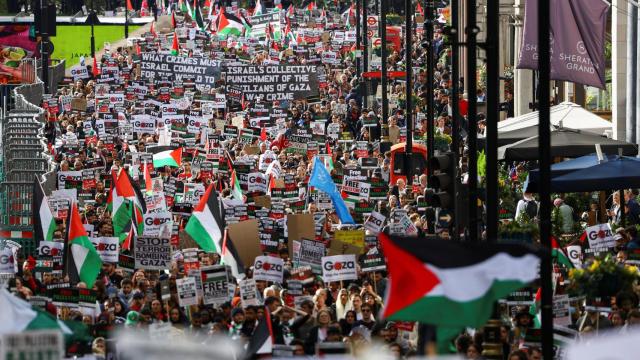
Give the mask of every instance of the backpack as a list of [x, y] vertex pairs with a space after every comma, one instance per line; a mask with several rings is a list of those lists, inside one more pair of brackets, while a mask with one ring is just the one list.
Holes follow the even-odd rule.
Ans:
[[538, 204], [533, 200], [529, 201], [526, 201], [524, 211], [530, 219], [534, 219], [537, 215], [538, 211]]

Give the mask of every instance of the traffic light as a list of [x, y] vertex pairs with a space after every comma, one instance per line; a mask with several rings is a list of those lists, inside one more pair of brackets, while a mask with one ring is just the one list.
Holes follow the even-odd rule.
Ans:
[[430, 196], [431, 200], [430, 205], [441, 208], [453, 208], [455, 199], [454, 185], [455, 179], [454, 177], [455, 169], [454, 155], [451, 151], [444, 154], [432, 157], [428, 163], [433, 175], [430, 176], [428, 184], [430, 188], [434, 189], [434, 193]]

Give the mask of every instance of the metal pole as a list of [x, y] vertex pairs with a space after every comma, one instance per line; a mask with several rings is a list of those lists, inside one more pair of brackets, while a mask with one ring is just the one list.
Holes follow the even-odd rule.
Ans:
[[468, 112], [467, 116], [468, 128], [468, 173], [469, 209], [467, 235], [468, 242], [477, 242], [478, 236], [477, 175], [477, 122], [476, 69], [476, 56], [478, 26], [476, 26], [476, 0], [467, 0], [467, 22], [466, 27], [467, 41], [467, 61], [468, 61], [466, 78], [468, 99]]
[[50, 47], [49, 45], [48, 24], [49, 16], [47, 12], [47, 5], [46, 0], [40, 0], [40, 23], [41, 27], [40, 31], [41, 37], [41, 50], [41, 59], [42, 77], [41, 79], [44, 85], [44, 92], [45, 94], [49, 93], [49, 74], [48, 70], [49, 56], [49, 51]]
[[[428, 74], [427, 81], [427, 130], [427, 158], [430, 159], [434, 157], [434, 118], [435, 114], [434, 89], [434, 79], [435, 59], [433, 39], [434, 38], [433, 19], [434, 7], [433, 0], [426, 0], [425, 25], [426, 29], [425, 33], [428, 46], [427, 53], [427, 70]], [[428, 180], [433, 173], [431, 167], [428, 167]]]
[[405, 167], [407, 179], [407, 184], [413, 184], [413, 157], [412, 153], [413, 133], [412, 98], [412, 16], [413, 10], [411, 0], [405, 0], [405, 52], [406, 74], [406, 112], [405, 116], [406, 128]]
[[124, 29], [125, 33], [125, 38], [126, 40], [129, 36], [128, 19], [128, 13], [129, 11], [125, 4], [125, 25]]
[[637, 17], [637, 8], [631, 3], [629, 3], [627, 9], [629, 15], [627, 19], [627, 38], [626, 85], [626, 142], [636, 143], [636, 87], [637, 55], [635, 46], [637, 39], [637, 23], [635, 20]]
[[498, 229], [498, 186], [497, 151], [498, 137], [497, 124], [500, 115], [499, 108], [500, 81], [499, 64], [499, 5], [497, 1], [487, 1], [487, 34], [491, 35], [486, 37], [487, 73], [487, 114], [486, 137], [486, 198], [487, 218], [486, 233], [488, 242], [493, 242], [497, 241]]
[[[363, 60], [362, 61], [363, 67], [362, 71], [363, 73], [368, 71], [368, 47], [367, 38], [368, 34], [367, 11], [366, 5], [367, 0], [362, 0], [362, 24], [363, 28], [362, 33]], [[361, 84], [362, 87], [363, 107], [368, 107], [367, 95], [368, 97], [367, 84], [363, 81]]]
[[360, 55], [361, 45], [360, 37], [361, 31], [361, 16], [360, 1], [355, 1], [356, 9], [356, 51], [355, 53], [356, 73], [361, 80], [361, 73], [362, 71], [360, 65], [360, 59], [361, 53]]
[[551, 246], [551, 215], [550, 192], [551, 178], [550, 167], [551, 163], [550, 144], [550, 43], [549, 37], [550, 21], [550, 0], [538, 0], [538, 41], [539, 101], [539, 151], [540, 173], [540, 236], [544, 255], [541, 262], [540, 276], [542, 284], [541, 305], [542, 322], [541, 326], [542, 334], [542, 350], [544, 359], [553, 359], [553, 318]]
[[92, 58], [95, 57], [95, 42], [94, 29], [95, 15], [96, 17], [94, 6], [94, 0], [92, 0], [91, 3], [91, 10], [89, 15], [91, 23], [91, 40], [90, 38], [91, 46], [91, 54]]
[[388, 127], [388, 119], [389, 113], [387, 91], [388, 86], [387, 69], [387, 49], [386, 26], [386, 17], [388, 5], [388, 0], [381, 0], [380, 13], [380, 25], [381, 47], [381, 76], [382, 98], [382, 115], [383, 125]]
[[[452, 112], [452, 140], [451, 149], [454, 155], [454, 162], [456, 166], [454, 166], [454, 192], [459, 198], [460, 185], [458, 165], [459, 161], [460, 149], [459, 141], [460, 133], [459, 129], [460, 125], [459, 98], [459, 57], [460, 51], [459, 44], [459, 5], [458, 1], [451, 1], [451, 28], [450, 33], [452, 54], [451, 59], [451, 70], [452, 92], [451, 96]], [[461, 211], [460, 206], [462, 203], [456, 199], [454, 209], [453, 234], [453, 239], [457, 240], [460, 234], [460, 217]]]

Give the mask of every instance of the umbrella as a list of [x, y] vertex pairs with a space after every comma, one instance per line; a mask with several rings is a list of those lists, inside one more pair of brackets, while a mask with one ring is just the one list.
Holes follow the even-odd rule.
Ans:
[[[539, 131], [537, 126], [534, 126], [526, 128], [508, 131], [498, 133], [498, 146], [502, 146], [510, 144], [530, 137], [537, 136]], [[484, 148], [486, 145], [486, 136], [482, 136], [477, 138], [478, 148]], [[552, 125], [551, 130], [556, 129]]]
[[552, 181], [551, 190], [557, 192], [585, 192], [596, 191], [615, 190], [640, 187], [640, 159], [637, 158], [624, 156], [613, 160], [605, 162], [580, 170], [556, 177]]
[[[553, 188], [553, 179], [560, 176], [579, 170], [591, 167], [599, 164], [600, 162], [596, 154], [587, 155], [573, 159], [568, 160], [551, 165], [551, 170], [552, 186]], [[539, 173], [539, 169], [532, 169], [529, 173], [524, 185], [525, 192], [538, 192]], [[606, 161], [611, 161], [619, 158], [619, 155], [606, 155]]]
[[[564, 102], [551, 107], [550, 112], [551, 117], [550, 122], [552, 126], [570, 128], [601, 135], [612, 128], [612, 123], [594, 114], [574, 103], [568, 102]], [[537, 128], [539, 121], [539, 113], [535, 111], [517, 117], [498, 122], [498, 130], [499, 134], [510, 131], [517, 130], [523, 130], [527, 128]]]
[[[551, 132], [551, 157], [573, 158], [578, 157], [592, 153], [596, 144], [600, 144], [603, 153], [612, 154], [617, 154], [621, 148], [623, 155], [634, 156], [638, 153], [638, 149], [637, 145], [623, 141], [611, 139], [600, 136], [571, 129], [561, 128]], [[538, 144], [538, 136], [534, 136], [509, 145], [506, 145], [498, 148], [498, 160], [505, 160], [520, 161], [527, 160], [537, 160], [539, 155]]]

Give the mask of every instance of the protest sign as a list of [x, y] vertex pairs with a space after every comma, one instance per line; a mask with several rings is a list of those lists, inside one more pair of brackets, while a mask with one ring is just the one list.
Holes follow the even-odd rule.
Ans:
[[369, 272], [386, 270], [386, 265], [385, 258], [377, 247], [373, 247], [368, 250], [366, 254], [362, 255], [360, 259], [360, 263], [362, 272]]
[[96, 249], [102, 261], [108, 263], [112, 263], [117, 264], [118, 260], [119, 246], [119, 237], [97, 237], [95, 238], [91, 238], [91, 241]]
[[268, 66], [229, 66], [225, 68], [226, 82], [235, 86], [241, 88], [247, 101], [252, 101], [258, 98], [268, 102], [275, 101], [305, 99], [311, 96], [317, 96], [319, 92], [317, 71], [315, 66], [303, 65], [272, 65]]
[[0, 359], [61, 359], [65, 357], [63, 337], [61, 331], [57, 330], [37, 330], [33, 331], [26, 331], [19, 333], [7, 333], [2, 335], [0, 345]]
[[16, 253], [13, 248], [6, 246], [0, 249], [0, 273], [13, 273], [17, 272], [18, 268], [17, 262]]
[[298, 266], [308, 266], [312, 268], [314, 272], [319, 274], [321, 271], [321, 259], [325, 254], [326, 251], [325, 246], [323, 243], [317, 241], [306, 239], [300, 239], [300, 250], [298, 256]]
[[218, 306], [222, 304], [230, 299], [229, 294], [228, 275], [226, 267], [222, 265], [215, 265], [213, 266], [208, 266], [201, 268], [202, 276], [203, 300], [204, 304]]
[[169, 238], [145, 237], [138, 237], [134, 243], [135, 245], [134, 255], [135, 261], [135, 267], [150, 270], [160, 270], [169, 269], [171, 258], [170, 254], [171, 246]]
[[323, 281], [328, 282], [334, 282], [346, 280], [357, 280], [357, 271], [355, 255], [335, 255], [333, 256], [326, 256], [322, 258]]
[[144, 230], [143, 235], [149, 237], [155, 237], [160, 236], [161, 228], [166, 224], [172, 224], [172, 213], [167, 211], [162, 212], [147, 213], [143, 215], [144, 226]]
[[279, 283], [282, 283], [284, 266], [284, 263], [282, 259], [270, 256], [259, 256], [255, 258], [253, 278], [256, 280], [261, 280]]
[[565, 326], [570, 326], [572, 322], [570, 315], [570, 306], [569, 295], [565, 294], [563, 295], [555, 295], [553, 298], [553, 322], [558, 325]]
[[249, 219], [239, 223], [229, 224], [227, 234], [232, 240], [241, 259], [244, 264], [252, 264], [257, 256], [262, 254], [260, 247], [260, 240], [258, 230], [258, 219]]
[[255, 306], [259, 305], [259, 301], [257, 295], [257, 291], [256, 284], [254, 279], [244, 279], [239, 282], [239, 285], [241, 297], [242, 307], [245, 308], [249, 306]]
[[364, 238], [365, 234], [363, 229], [358, 229], [356, 230], [336, 230], [334, 234], [335, 239], [344, 243], [350, 244], [357, 247], [362, 248], [364, 247]]
[[615, 241], [613, 233], [610, 224], [607, 223], [603, 224], [598, 224], [587, 228], [586, 232], [590, 248], [611, 248], [615, 246]]
[[91, 78], [88, 72], [88, 68], [86, 66], [78, 65], [70, 68], [70, 72], [72, 77], [74, 81]]
[[197, 292], [196, 287], [196, 282], [195, 278], [189, 277], [184, 277], [186, 278], [176, 279], [176, 285], [179, 303], [181, 307], [185, 307], [198, 304]]
[[375, 211], [372, 211], [370, 215], [367, 219], [364, 225], [364, 228], [376, 234], [380, 233], [386, 219], [387, 218], [383, 215]]
[[140, 54], [141, 60], [141, 73], [143, 77], [148, 78], [157, 79], [163, 76], [173, 77], [177, 80], [183, 80], [184, 77], [189, 77], [194, 76], [194, 82], [199, 86], [212, 85], [219, 79], [220, 73], [220, 61], [202, 57], [193, 57], [177, 56], [152, 52], [145, 52]]
[[566, 247], [566, 252], [571, 263], [578, 269], [582, 267], [582, 249], [580, 245], [572, 245]]

